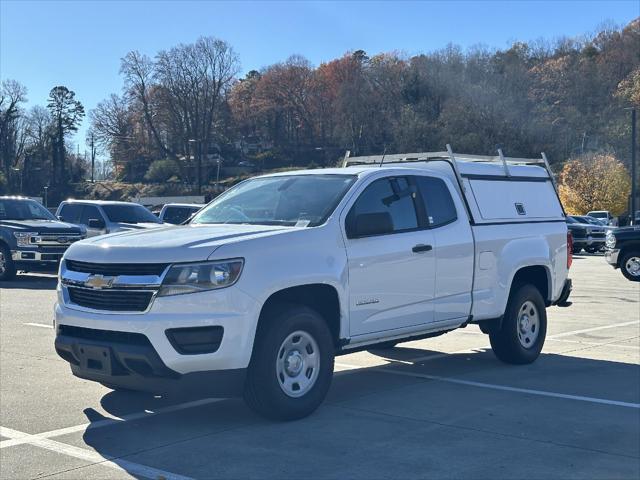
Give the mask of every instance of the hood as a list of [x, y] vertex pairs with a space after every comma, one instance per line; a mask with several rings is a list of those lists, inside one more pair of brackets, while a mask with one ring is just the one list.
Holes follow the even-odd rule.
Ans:
[[119, 232], [140, 230], [152, 228], [156, 228], [166, 226], [166, 224], [148, 222], [150, 223], [132, 223], [116, 222], [112, 224], [114, 229], [113, 231], [114, 233]]
[[615, 228], [611, 228], [607, 229], [610, 230], [614, 235], [627, 233], [638, 232], [639, 235], [640, 233], [640, 225], [634, 225], [630, 226], [620, 227]]
[[63, 234], [78, 233], [84, 233], [84, 230], [79, 226], [55, 220], [0, 220], [0, 227], [9, 229], [17, 232], [21, 231], [42, 233], [47, 234], [54, 234], [59, 233]]
[[204, 261], [219, 247], [225, 244], [260, 237], [287, 233], [300, 229], [293, 227], [255, 225], [186, 225], [184, 226], [162, 226], [145, 230], [127, 231], [90, 238], [73, 244], [67, 251], [65, 258], [81, 261], [97, 263], [163, 263]]

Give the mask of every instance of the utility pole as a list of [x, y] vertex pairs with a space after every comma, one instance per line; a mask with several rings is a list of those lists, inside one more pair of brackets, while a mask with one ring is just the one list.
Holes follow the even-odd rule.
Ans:
[[201, 140], [196, 143], [197, 147], [197, 169], [198, 187], [197, 192], [199, 196], [201, 194], [202, 184], [202, 155]]
[[636, 214], [637, 206], [636, 202], [638, 193], [638, 183], [636, 151], [636, 109], [634, 106], [631, 110], [631, 178], [631, 198], [630, 207], [631, 220], [635, 226], [636, 223]]
[[90, 139], [91, 157], [91, 182], [94, 183], [95, 161], [95, 152], [96, 154], [95, 147], [94, 139], [94, 134], [92, 131]]

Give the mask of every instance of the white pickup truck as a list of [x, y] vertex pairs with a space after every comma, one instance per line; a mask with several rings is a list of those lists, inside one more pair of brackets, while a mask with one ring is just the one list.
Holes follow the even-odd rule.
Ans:
[[70, 363], [73, 374], [114, 388], [166, 392], [192, 390], [203, 396], [242, 396], [253, 409], [270, 418], [293, 419], [308, 415], [322, 403], [331, 383], [335, 356], [369, 348], [390, 348], [399, 342], [434, 336], [477, 322], [488, 335], [497, 358], [518, 365], [536, 360], [543, 346], [547, 326], [546, 307], [567, 296], [570, 290], [571, 239], [546, 161], [457, 155], [447, 152], [345, 158], [345, 167], [277, 173], [244, 181], [215, 199], [186, 225], [108, 235], [77, 242], [68, 249], [61, 264], [55, 318], [57, 353]]

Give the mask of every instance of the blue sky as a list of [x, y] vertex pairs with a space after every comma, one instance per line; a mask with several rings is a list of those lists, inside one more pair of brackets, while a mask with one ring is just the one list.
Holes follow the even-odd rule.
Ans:
[[[72, 89], [88, 111], [109, 94], [121, 92], [122, 81], [118, 73], [120, 58], [135, 48], [150, 55], [179, 43], [188, 43], [203, 35], [212, 35], [230, 42], [239, 54], [243, 72], [281, 61], [295, 53], [303, 55], [315, 64], [335, 58], [350, 50], [362, 49], [371, 54], [395, 50], [413, 54], [439, 49], [451, 42], [467, 47], [479, 44], [503, 49], [516, 40], [552, 39], [563, 36], [573, 37], [593, 31], [605, 21], [623, 25], [640, 15], [638, 0], [602, 1], [386, 1], [322, 2], [269, 1], [255, 2], [174, 1], [54, 1], [0, 0], [0, 79], [17, 79], [27, 87], [30, 104], [45, 104], [49, 90], [56, 85], [65, 85]], [[88, 123], [86, 119], [76, 139], [82, 143]]]

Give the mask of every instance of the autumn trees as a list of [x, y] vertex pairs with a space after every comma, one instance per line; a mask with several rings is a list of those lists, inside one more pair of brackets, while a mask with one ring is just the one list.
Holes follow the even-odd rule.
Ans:
[[631, 180], [628, 172], [620, 161], [610, 154], [590, 154], [568, 161], [564, 166], [559, 176], [559, 195], [568, 214], [583, 215], [590, 211], [597, 210], [608, 210], [614, 215], [619, 215], [626, 211], [628, 206], [628, 200], [631, 187]]
[[[152, 160], [165, 157], [185, 161], [193, 157], [197, 165], [196, 178], [198, 185], [202, 183], [201, 172], [202, 159], [210, 152], [212, 145], [225, 138], [223, 117], [226, 111], [226, 96], [239, 70], [237, 55], [228, 43], [212, 37], [202, 37], [192, 44], [182, 44], [165, 51], [160, 51], [153, 59], [136, 51], [129, 52], [121, 61], [121, 72], [125, 81], [125, 94], [123, 98], [112, 96], [108, 102], [103, 102], [92, 114], [93, 125], [99, 137], [112, 153], [112, 157], [133, 141], [138, 145], [146, 145], [142, 151], [128, 150], [128, 156], [118, 159], [126, 163], [142, 161], [148, 166]], [[128, 172], [132, 178], [146, 172], [137, 170]], [[126, 118], [129, 126], [122, 122]]]
[[[214, 178], [217, 160], [223, 158], [225, 167], [243, 161], [265, 168], [334, 164], [348, 149], [355, 155], [388, 152], [442, 150], [450, 142], [456, 151], [492, 154], [500, 145], [509, 156], [537, 156], [544, 150], [553, 164], [605, 152], [613, 154], [625, 165], [629, 165], [629, 127], [625, 107], [640, 104], [640, 19], [622, 28], [604, 27], [597, 33], [577, 39], [563, 39], [553, 42], [517, 42], [505, 49], [495, 50], [479, 47], [466, 50], [451, 44], [433, 52], [409, 56], [395, 51], [371, 55], [359, 49], [315, 66], [299, 54], [240, 76], [239, 59], [230, 44], [208, 36], [148, 56], [133, 49], [121, 59], [122, 92], [105, 97], [89, 114], [91, 136], [112, 162], [115, 178], [130, 182], [162, 182], [171, 179], [189, 189]], [[62, 183], [71, 157], [63, 146], [83, 115], [72, 93], [62, 87], [53, 90], [49, 109], [24, 110], [25, 88], [14, 82], [4, 82], [0, 99], [0, 170], [16, 191], [16, 171], [23, 168], [42, 173], [29, 176], [34, 185], [53, 180]]]

